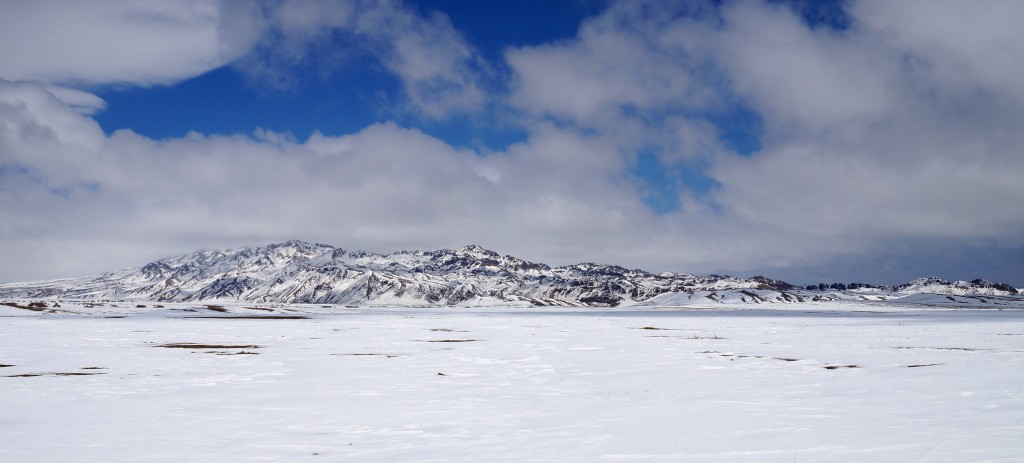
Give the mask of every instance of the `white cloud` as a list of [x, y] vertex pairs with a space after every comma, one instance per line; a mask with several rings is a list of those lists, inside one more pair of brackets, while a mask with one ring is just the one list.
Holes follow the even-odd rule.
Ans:
[[[1022, 246], [1024, 214], [1012, 205], [1024, 198], [1024, 185], [1021, 181], [1024, 116], [1018, 101], [1022, 31], [1014, 25], [1018, 7], [990, 1], [976, 8], [964, 3], [942, 3], [936, 8], [910, 2], [850, 2], [852, 22], [850, 29], [811, 28], [788, 6], [753, 2], [727, 3], [718, 14], [700, 14], [660, 21], [636, 12], [655, 5], [631, 2], [614, 5], [601, 17], [584, 24], [577, 40], [510, 51], [507, 57], [517, 75], [511, 102], [529, 114], [553, 117], [616, 140], [627, 149], [655, 148], [671, 172], [673, 159], [692, 167], [709, 161], [707, 173], [720, 184], [711, 194], [711, 205], [682, 192], [680, 211], [665, 218], [663, 249], [699, 242], [676, 259], [703, 267], [758, 268], [812, 265], [847, 256], [885, 253], [880, 243], [957, 240], [965, 246]], [[763, 120], [762, 150], [752, 156], [739, 156], [722, 147], [722, 131], [702, 117], [702, 110], [739, 99]], [[640, 138], [652, 144], [621, 144], [623, 140]], [[670, 71], [673, 79], [659, 79], [659, 71]], [[922, 256], [929, 253], [925, 245], [914, 247]]]
[[[1008, 109], [996, 98], [981, 98], [966, 103], [960, 96], [946, 96], [935, 88], [947, 82], [919, 82], [919, 68], [903, 65], [908, 50], [898, 47], [904, 42], [887, 40], [887, 34], [861, 24], [858, 16], [850, 30], [840, 33], [825, 30], [811, 31], [785, 8], [741, 4], [726, 12], [728, 22], [715, 46], [722, 46], [722, 60], [740, 91], [747, 94], [767, 125], [765, 150], [750, 158], [722, 157], [712, 174], [725, 185], [717, 200], [737, 214], [782, 227], [848, 237], [1020, 235], [1024, 230], [1024, 215], [1010, 206], [1024, 195], [1024, 185], [1011, 173], [1024, 167], [1024, 161], [1018, 154], [1024, 138], [1019, 135], [1024, 111]], [[958, 53], [938, 53], [928, 59], [938, 69], [963, 60]], [[985, 79], [974, 79], [975, 85], [1012, 98], [1015, 88], [987, 85]], [[1000, 31], [1004, 42], [1024, 41], [1024, 33], [1008, 26]], [[935, 27], [930, 36], [941, 37], [948, 31]], [[866, 5], [855, 4], [855, 13]]]
[[[159, 142], [126, 130], [105, 136], [92, 120], [73, 111], [38, 85], [2, 83], [0, 89], [0, 148], [6, 153], [0, 191], [0, 222], [14, 224], [1, 230], [0, 254], [51, 256], [51, 242], [63, 249], [96, 241], [98, 250], [119, 242], [149, 259], [161, 256], [169, 250], [301, 238], [334, 243], [358, 249], [393, 250], [396, 246], [430, 248], [475, 242], [536, 258], [561, 259], [586, 251], [587, 243], [606, 241], [628, 234], [636, 223], [654, 217], [636, 200], [628, 184], [615, 182], [622, 159], [601, 140], [551, 128], [537, 132], [531, 141], [485, 158], [450, 146], [419, 131], [388, 124], [373, 125], [356, 134], [335, 137], [316, 134], [304, 143], [261, 130], [256, 137], [191, 135]], [[89, 252], [89, 259], [29, 260], [21, 267], [5, 269], [4, 279], [78, 274], [134, 264], [119, 253], [105, 257]]]
[[[224, 0], [190, 0], [170, 3], [150, 0], [95, 1], [40, 0], [0, 2], [0, 79], [54, 83], [60, 95], [70, 97], [72, 88], [82, 91], [104, 84], [147, 85], [173, 84], [234, 62], [256, 82], [278, 87], [289, 85], [296, 67], [314, 64], [323, 73], [342, 72], [350, 55], [371, 56], [399, 80], [410, 108], [430, 118], [443, 118], [455, 113], [478, 111], [487, 103], [480, 81], [489, 72], [487, 63], [469, 46], [444, 15], [436, 12], [422, 15], [398, 1], [380, 0], [323, 1], [319, 0], [288, 0], [264, 3]], [[73, 96], [84, 112], [95, 112], [103, 106], [80, 93]]]
[[[850, 29], [810, 28], [786, 7], [734, 2], [717, 9], [659, 14], [662, 3], [623, 2], [584, 24], [575, 40], [508, 51], [514, 86], [507, 98], [530, 136], [500, 152], [482, 154], [454, 148], [419, 130], [383, 123], [343, 136], [317, 134], [304, 141], [260, 129], [252, 136], [189, 136], [158, 141], [127, 131], [105, 135], [88, 113], [102, 102], [52, 87], [58, 67], [26, 64], [14, 78], [40, 79], [46, 84], [0, 81], [0, 255], [20, 265], [1, 267], [0, 280], [83, 274], [133, 264], [198, 247], [218, 247], [299, 238], [371, 250], [457, 246], [473, 242], [526, 258], [555, 263], [596, 260], [660, 270], [753, 272], [774, 270], [813, 279], [793, 268], [840, 268], [854, 279], [869, 274], [892, 248], [919, 261], [886, 278], [908, 277], [923, 265], [942, 265], [945, 249], [981, 249], [993, 268], [1013, 268], [992, 255], [1024, 246], [1023, 172], [1024, 115], [1017, 69], [1023, 35], [1012, 20], [990, 20], [989, 6], [1013, 18], [1015, 5], [953, 3], [903, 12], [908, 3], [850, 2]], [[330, 4], [283, 2], [258, 14], [244, 5], [231, 22], [217, 21], [213, 42], [238, 50], [262, 36], [254, 66], [301, 59], [340, 32], [359, 39], [403, 84], [410, 103], [425, 115], [440, 117], [486, 106], [475, 52], [441, 15], [422, 16], [397, 3], [381, 2]], [[681, 189], [679, 211], [658, 216], [645, 206], [632, 167], [643, 150], [656, 153], [670, 174], [703, 168], [720, 186], [703, 196]], [[719, 105], [744, 102], [764, 123], [761, 151], [742, 157], [724, 148], [725, 130], [708, 117]], [[132, 64], [76, 68], [77, 78], [156, 84], [188, 73], [154, 67], [150, 74], [130, 72]], [[190, 18], [212, 18], [200, 7]], [[209, 65], [197, 58], [191, 72]]]
[[222, 41], [218, 30], [222, 20], [219, 2], [210, 0], [192, 0], [173, 2], [138, 0], [103, 0], [86, 2], [41, 0], [37, 1], [13, 1], [0, 3], [0, 67], [0, 78], [80, 85], [118, 83], [141, 85], [166, 84], [197, 75], [232, 61], [247, 50], [247, 44]]
[[575, 40], [555, 44], [509, 49], [506, 58], [515, 74], [511, 103], [529, 113], [542, 116], [549, 115], [589, 127], [613, 125], [620, 122], [622, 111], [648, 111], [683, 108], [706, 108], [713, 96], [703, 83], [693, 78], [691, 70], [694, 64], [684, 48], [668, 43], [678, 24], [664, 22], [662, 14], [652, 15], [639, 13], [630, 2], [613, 5], [603, 16], [584, 21]]
[[849, 124], [869, 124], [897, 108], [895, 100], [900, 90], [895, 74], [899, 65], [891, 51], [880, 47], [875, 37], [858, 34], [856, 29], [840, 32], [825, 28], [812, 30], [791, 10], [784, 6], [747, 2], [731, 4], [723, 10], [724, 26], [716, 33], [708, 37], [707, 47], [728, 77], [734, 91], [750, 100], [761, 112], [770, 129], [787, 129], [797, 136], [806, 131], [824, 132], [833, 137], [848, 129]]
[[106, 108], [106, 102], [101, 98], [91, 93], [71, 88], [51, 85], [47, 87], [47, 90], [62, 102], [83, 115], [93, 115]]
[[989, 0], [974, 2], [963, 2], [947, 0], [933, 1], [903, 1], [865, 0], [851, 4], [851, 11], [864, 31], [906, 55], [905, 60], [916, 78], [950, 96], [964, 97], [979, 91], [1013, 99], [1016, 106], [1024, 101], [1024, 58], [1024, 42], [1020, 25], [1024, 18], [1024, 3], [1012, 0]]

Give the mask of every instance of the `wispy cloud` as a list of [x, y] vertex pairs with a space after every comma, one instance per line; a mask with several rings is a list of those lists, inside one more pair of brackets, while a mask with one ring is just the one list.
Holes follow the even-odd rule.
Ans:
[[247, 43], [230, 43], [220, 38], [219, 27], [224, 17], [217, 1], [207, 0], [191, 0], [178, 2], [126, 1], [111, 1], [79, 2], [44, 0], [6, 2], [0, 9], [0, 57], [0, 76], [10, 80], [31, 80], [59, 84], [83, 85], [119, 83], [137, 85], [166, 84], [197, 75], [230, 62], [247, 52]]

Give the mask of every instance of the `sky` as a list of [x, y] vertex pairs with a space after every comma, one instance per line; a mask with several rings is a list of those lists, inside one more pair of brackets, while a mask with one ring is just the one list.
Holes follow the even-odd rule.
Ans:
[[897, 283], [924, 276], [1002, 281], [1024, 288], [1024, 27], [1024, 1], [765, 0], [761, 1], [436, 0], [108, 1], [0, 1], [0, 283], [89, 275], [202, 249], [221, 249], [298, 239], [366, 251], [456, 248], [472, 243], [525, 259], [556, 265], [593, 261], [663, 272], [764, 275], [800, 284], [831, 282]]

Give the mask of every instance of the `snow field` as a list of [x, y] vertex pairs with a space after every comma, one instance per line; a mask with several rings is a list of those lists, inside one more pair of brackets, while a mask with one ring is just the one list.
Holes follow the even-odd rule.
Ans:
[[[340, 309], [298, 320], [198, 319], [165, 313], [114, 318], [70, 315], [6, 316], [0, 324], [0, 365], [0, 395], [0, 462], [401, 461], [446, 462], [512, 461], [881, 462], [1021, 461], [1024, 448], [1024, 312], [1011, 310], [910, 310], [883, 312], [816, 310], [690, 310]], [[191, 342], [208, 347], [161, 347]], [[58, 376], [54, 373], [103, 373]]]

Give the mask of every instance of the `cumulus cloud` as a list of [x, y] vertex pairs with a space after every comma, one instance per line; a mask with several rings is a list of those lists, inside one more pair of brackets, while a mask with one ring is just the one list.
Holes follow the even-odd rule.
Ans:
[[[1024, 182], [1018, 181], [1024, 160], [1019, 154], [1024, 142], [1019, 97], [1022, 32], [1012, 24], [1022, 17], [1017, 6], [993, 1], [976, 6], [953, 2], [921, 4], [864, 1], [849, 3], [850, 28], [811, 27], [791, 5], [745, 1], [669, 20], [650, 18], [642, 1], [614, 5], [602, 16], [584, 24], [574, 41], [510, 51], [508, 58], [517, 75], [511, 102], [527, 112], [563, 120], [582, 129], [647, 139], [671, 173], [674, 160], [684, 161], [678, 168], [706, 167], [705, 173], [719, 183], [706, 200], [681, 197], [682, 210], [665, 218], [676, 239], [665, 239], [664, 247], [699, 246], [682, 252], [679, 260], [702, 266], [779, 270], [838, 262], [855, 255], [882, 255], [894, 246], [914, 249], [924, 257], [938, 239], [946, 250], [953, 239], [965, 246], [1014, 248], [1024, 244], [1024, 213], [1012, 205], [1024, 197]], [[723, 148], [724, 133], [704, 109], [735, 102], [747, 105], [762, 119], [761, 150], [748, 157]], [[871, 273], [865, 258], [854, 272]], [[678, 120], [687, 121], [677, 130], [665, 130]], [[626, 134], [622, 127], [640, 127]]]
[[810, 29], [793, 10], [785, 6], [748, 2], [731, 5], [723, 10], [724, 26], [713, 34], [714, 39], [707, 44], [717, 64], [723, 68], [730, 81], [732, 90], [756, 106], [775, 130], [789, 129], [797, 137], [806, 131], [827, 132], [830, 136], [845, 129], [848, 124], [864, 124], [885, 116], [897, 103], [894, 99], [898, 93], [895, 73], [899, 65], [891, 51], [880, 48], [875, 37], [862, 35], [853, 30], [840, 32], [826, 28]]
[[635, 1], [614, 4], [604, 15], [584, 21], [575, 39], [560, 43], [509, 49], [506, 58], [514, 73], [510, 102], [519, 109], [536, 116], [549, 116], [585, 127], [606, 129], [621, 122], [623, 113], [707, 108], [717, 101], [708, 84], [694, 77], [695, 58], [683, 47], [669, 43], [680, 28], [699, 25], [690, 17], [681, 17], [674, 21], [665, 20], [672, 13], [643, 6]]
[[[37, 84], [1, 83], [0, 96], [0, 148], [5, 154], [0, 191], [2, 222], [0, 252], [12, 256], [51, 256], [55, 250], [96, 241], [100, 250], [120, 244], [152, 259], [174, 249], [302, 238], [335, 243], [359, 249], [393, 250], [395, 246], [429, 248], [478, 242], [528, 256], [564, 259], [584, 251], [587, 243], [611, 240], [652, 216], [633, 195], [628, 184], [611, 182], [621, 168], [619, 156], [599, 140], [550, 128], [504, 153], [486, 157], [452, 147], [422, 132], [388, 123], [374, 125], [354, 134], [339, 136], [316, 134], [301, 142], [261, 130], [256, 136], [206, 136], [199, 134], [158, 141], [125, 130], [106, 136], [93, 120], [70, 109]], [[69, 275], [124, 264], [121, 252], [87, 259], [25, 260], [26, 265], [6, 270], [17, 275]]]
[[[854, 8], [854, 24], [849, 31], [810, 31], [792, 11], [774, 6], [741, 4], [726, 12], [728, 22], [715, 46], [725, 47], [721, 61], [766, 122], [765, 149], [753, 157], [721, 157], [712, 172], [725, 186], [716, 199], [736, 214], [781, 226], [789, 222], [793, 231], [808, 230], [844, 237], [913, 236], [1018, 236], [1024, 229], [1024, 215], [1011, 207], [1024, 193], [1024, 186], [1013, 173], [1024, 166], [1019, 150], [1024, 141], [1020, 134], [1022, 110], [1008, 107], [996, 95], [1011, 99], [1016, 90], [999, 81], [973, 79], [967, 88], [953, 90], [951, 81], [923, 79], [916, 65], [907, 65], [907, 56], [917, 52], [862, 22], [859, 8]], [[994, 43], [1016, 43], [1024, 38], [1018, 28], [996, 23], [983, 26]], [[945, 66], [945, 58], [961, 64], [964, 57], [953, 53], [928, 57], [937, 69]], [[989, 56], [974, 57], [973, 67], [983, 67]], [[943, 36], [947, 30], [935, 27], [931, 36]], [[765, 60], [743, 60], [758, 55]], [[975, 16], [965, 10], [964, 18]]]
[[[943, 274], [952, 277], [1010, 278], [1024, 239], [1024, 181], [1024, 110], [1021, 101], [1022, 34], [1017, 3], [848, 2], [849, 28], [811, 27], [790, 6], [752, 2], [709, 4], [622, 1], [583, 23], [573, 40], [507, 50], [509, 94], [485, 98], [487, 67], [444, 16], [389, 2], [318, 3], [294, 0], [265, 5], [223, 4], [240, 10], [227, 22], [206, 4], [115, 4], [156, 8], [146, 19], [173, 17], [214, 29], [178, 71], [127, 54], [122, 63], [23, 59], [6, 78], [39, 82], [0, 82], [0, 254], [18, 266], [3, 266], [0, 281], [83, 274], [204, 247], [226, 247], [297, 238], [371, 250], [450, 247], [474, 242], [529, 259], [555, 263], [596, 260], [660, 270], [754, 273], [814, 281], [821, 277], [900, 280], [924, 273], [993, 268], [997, 275]], [[181, 78], [251, 50], [239, 66], [260, 73], [323, 53], [323, 43], [349, 40], [399, 78], [412, 110], [440, 118], [498, 103], [508, 105], [529, 136], [499, 153], [457, 149], [419, 130], [382, 122], [351, 134], [315, 134], [305, 141], [263, 130], [231, 136], [191, 135], [159, 141], [125, 130], [107, 136], [90, 116], [103, 102], [54, 87], [65, 79], [153, 84]], [[656, 215], [642, 200], [646, 185], [635, 169], [642, 153], [656, 154], [666, 175], [679, 181], [679, 210]], [[758, 152], [740, 155], [729, 149], [721, 108], [742, 103], [764, 123]], [[698, 172], [718, 183], [697, 196], [685, 172]], [[49, 10], [14, 3], [32, 14]]]
[[1024, 43], [1021, 39], [1020, 22], [1024, 17], [1024, 4], [1011, 0], [991, 0], [968, 3], [946, 0], [932, 2], [926, 1], [888, 2], [880, 0], [866, 0], [850, 4], [851, 11], [866, 34], [877, 37], [890, 47], [905, 54], [906, 63], [915, 78], [923, 80], [923, 84], [937, 90], [945, 97], [968, 96], [977, 91], [1012, 98], [1017, 106], [1024, 100], [1024, 82], [1018, 77], [1024, 74]]

